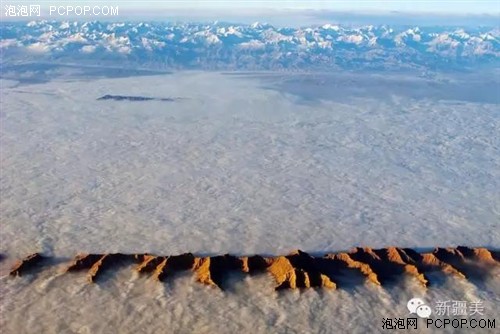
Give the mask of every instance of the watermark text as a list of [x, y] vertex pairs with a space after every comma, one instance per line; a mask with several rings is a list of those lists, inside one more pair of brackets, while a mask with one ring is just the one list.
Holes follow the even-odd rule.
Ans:
[[119, 16], [119, 6], [97, 5], [48, 5], [44, 6], [38, 5], [12, 5], [6, 4], [4, 7], [4, 15], [7, 17], [39, 17], [43, 16], [58, 17], [64, 16], [67, 17], [88, 17], [95, 16], [93, 17], [104, 16]]

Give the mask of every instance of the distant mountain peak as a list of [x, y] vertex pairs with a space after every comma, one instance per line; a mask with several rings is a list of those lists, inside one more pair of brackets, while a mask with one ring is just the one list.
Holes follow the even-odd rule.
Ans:
[[390, 69], [461, 68], [492, 63], [497, 64], [500, 57], [500, 30], [496, 28], [434, 27], [371, 25], [352, 27], [331, 23], [299, 28], [279, 28], [265, 23], [255, 22], [249, 25], [219, 22], [207, 23], [120, 22], [76, 21], [50, 21], [42, 20], [26, 23], [3, 22], [0, 26], [2, 32], [0, 45], [5, 61], [18, 57], [20, 52], [25, 52], [24, 58], [65, 61], [111, 62], [118, 59], [141, 64], [145, 62], [153, 66], [184, 68], [237, 69], [312, 69], [331, 70], [340, 68], [353, 69]]

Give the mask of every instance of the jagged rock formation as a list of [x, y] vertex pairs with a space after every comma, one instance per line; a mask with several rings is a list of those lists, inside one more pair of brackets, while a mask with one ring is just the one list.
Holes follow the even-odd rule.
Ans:
[[243, 271], [243, 261], [240, 259], [234, 256], [226, 254], [222, 256], [207, 257], [195, 260], [195, 264], [194, 269], [196, 273], [198, 281], [205, 284], [217, 286], [222, 288], [222, 283], [224, 279], [225, 274], [231, 271]]
[[242, 268], [243, 272], [252, 274], [265, 271], [266, 269], [269, 265], [269, 261], [268, 261], [263, 257], [259, 255], [253, 255], [255, 256], [247, 257], [243, 257], [241, 258], [242, 262]]
[[142, 273], [149, 273], [153, 272], [153, 278], [159, 281], [163, 281], [167, 276], [179, 271], [191, 270], [195, 268], [196, 264], [199, 263], [199, 259], [195, 258], [193, 254], [189, 253], [173, 256], [156, 256], [147, 254], [142, 256], [136, 269], [137, 272]]
[[24, 273], [39, 265], [40, 263], [44, 258], [41, 254], [37, 253], [33, 253], [24, 258], [24, 259], [17, 261], [11, 270], [10, 273], [11, 276], [20, 276]]
[[[237, 272], [248, 274], [268, 273], [276, 281], [276, 290], [316, 287], [334, 289], [352, 279], [351, 274], [356, 274], [365, 281], [378, 285], [385, 285], [396, 281], [404, 276], [412, 276], [425, 287], [430, 284], [429, 272], [439, 272], [460, 279], [483, 277], [482, 274], [499, 267], [498, 251], [492, 251], [485, 248], [472, 248], [462, 246], [455, 248], [436, 248], [432, 252], [420, 253], [412, 249], [391, 247], [378, 249], [364, 248], [355, 248], [349, 252], [331, 253], [318, 258], [299, 250], [293, 252], [286, 256], [268, 257], [257, 255], [246, 257], [237, 257], [229, 254], [209, 257], [197, 257], [190, 253], [172, 256], [158, 256], [150, 254], [78, 254], [65, 271], [70, 272], [87, 270], [87, 280], [94, 283], [104, 272], [120, 266], [136, 262], [135, 270], [140, 274], [149, 275], [155, 280], [163, 281], [176, 272], [183, 271], [193, 271], [198, 282], [223, 289], [227, 274]], [[35, 253], [18, 262], [11, 271], [11, 276], [18, 276], [40, 262], [43, 257], [39, 254]]]
[[[377, 285], [381, 285], [376, 274], [368, 264], [354, 260], [350, 256], [348, 253], [340, 253], [336, 254], [328, 254], [324, 256], [323, 263], [323, 267], [328, 267], [332, 275], [338, 274], [341, 270], [351, 269], [358, 270], [361, 274], [365, 276], [368, 281], [373, 283]], [[327, 265], [331, 263], [330, 267]]]
[[286, 256], [281, 256], [270, 260], [271, 264], [268, 270], [274, 277], [278, 285], [277, 289], [319, 287], [336, 288], [336, 284], [325, 274], [324, 266], [318, 261], [307, 253], [298, 250]]
[[425, 287], [429, 281], [426, 278], [417, 268], [414, 261], [406, 254], [404, 250], [393, 247], [389, 247], [383, 249], [373, 250], [369, 248], [355, 248], [350, 255], [353, 259], [362, 263], [366, 263], [370, 267], [377, 277], [377, 280], [382, 284], [392, 281], [396, 277], [406, 273], [416, 277]]
[[169, 102], [173, 102], [176, 100], [172, 98], [158, 98], [154, 97], [136, 96], [113, 95], [112, 95], [105, 95], [101, 97], [96, 100], [105, 100], [126, 101], [130, 101], [134, 102], [141, 101], [158, 101]]
[[74, 261], [70, 264], [66, 270], [67, 272], [78, 271], [88, 269], [87, 278], [90, 283], [94, 282], [103, 272], [112, 267], [129, 259], [133, 259], [136, 257], [133, 255], [117, 253], [113, 254], [79, 254], [75, 257]]

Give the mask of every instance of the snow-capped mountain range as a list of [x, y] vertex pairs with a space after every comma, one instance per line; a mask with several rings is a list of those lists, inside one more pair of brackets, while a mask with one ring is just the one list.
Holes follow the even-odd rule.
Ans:
[[3, 61], [15, 61], [21, 59], [30, 59], [69, 62], [111, 63], [119, 60], [123, 63], [136, 64], [146, 67], [179, 69], [184, 68], [217, 69], [231, 70], [238, 69], [254, 70], [279, 69], [287, 70], [318, 69], [324, 70], [344, 68], [351, 69], [394, 69], [415, 68], [419, 69], [458, 68], [487, 64], [498, 65], [500, 57], [500, 27], [461, 28], [457, 27], [427, 27], [365, 26], [355, 27], [329, 24], [300, 28], [281, 28], [259, 23], [247, 25], [213, 22], [209, 24], [195, 23], [180, 24], [153, 22], [146, 23], [126, 22], [122, 23], [34, 21], [27, 23], [0, 23], [0, 45]]

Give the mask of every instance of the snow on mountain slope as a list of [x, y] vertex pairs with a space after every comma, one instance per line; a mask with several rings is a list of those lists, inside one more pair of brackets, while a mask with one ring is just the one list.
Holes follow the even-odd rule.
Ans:
[[119, 23], [34, 21], [29, 23], [4, 23], [0, 25], [0, 47], [6, 60], [14, 59], [21, 51], [36, 52], [36, 59], [67, 61], [73, 60], [93, 61], [110, 61], [125, 58], [132, 62], [153, 64], [157, 66], [178, 68], [255, 69], [329, 69], [346, 68], [350, 69], [453, 68], [486, 64], [498, 64], [500, 57], [500, 29], [496, 27], [463, 28], [459, 27], [407, 27], [369, 26], [353, 27], [328, 24], [303, 28], [280, 28], [265, 24], [240, 25], [216, 22], [209, 24], [184, 23], [180, 24], [154, 22], [148, 23], [123, 22]]

